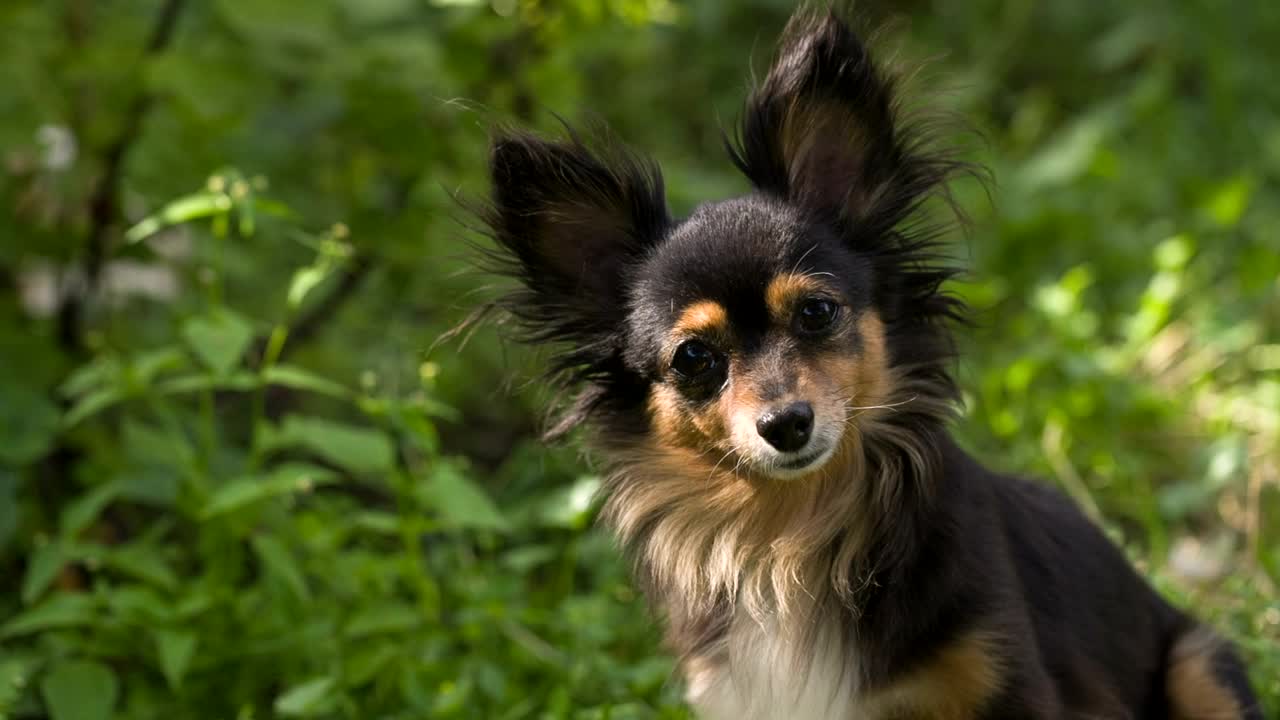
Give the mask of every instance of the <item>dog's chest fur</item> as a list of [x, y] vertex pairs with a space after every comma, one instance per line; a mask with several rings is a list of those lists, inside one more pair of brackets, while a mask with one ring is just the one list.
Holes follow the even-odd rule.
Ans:
[[826, 720], [831, 718], [874, 720], [907, 717], [935, 720], [973, 720], [1003, 685], [1003, 665], [994, 649], [999, 637], [980, 630], [968, 631], [921, 657], [887, 683], [865, 687], [858, 646], [837, 617], [818, 618], [814, 633], [802, 638], [775, 618], [757, 619], [739, 609], [722, 641], [686, 662], [687, 698], [702, 720]]
[[758, 620], [739, 611], [724, 639], [713, 654], [695, 660], [687, 666], [688, 698], [702, 720], [769, 720], [775, 718], [794, 720], [818, 720], [833, 717], [873, 717], [858, 700], [856, 656], [846, 650], [836, 627], [823, 625], [812, 642], [801, 643], [775, 619]]

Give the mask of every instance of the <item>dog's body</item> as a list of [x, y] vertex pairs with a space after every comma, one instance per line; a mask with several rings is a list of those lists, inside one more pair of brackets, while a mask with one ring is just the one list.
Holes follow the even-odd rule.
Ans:
[[577, 140], [556, 143], [514, 133], [496, 141], [492, 159], [494, 197], [486, 221], [501, 250], [497, 257], [523, 284], [507, 305], [537, 340], [563, 347], [557, 364], [581, 390], [560, 429], [588, 424], [609, 467], [604, 516], [635, 558], [642, 586], [667, 619], [669, 646], [679, 655], [691, 702], [707, 720], [817, 719], [934, 720], [1261, 718], [1238, 661], [1227, 648], [1155, 594], [1093, 525], [1056, 491], [985, 470], [955, 446], [944, 429], [956, 394], [948, 369], [952, 347], [948, 327], [963, 309], [939, 287], [953, 272], [937, 261], [931, 234], [910, 221], [922, 202], [962, 166], [927, 148], [917, 126], [901, 123], [888, 80], [837, 16], [800, 14], [792, 23], [775, 65], [749, 101], [732, 159], [757, 188], [751, 196], [702, 206], [682, 221], [669, 217], [657, 168], [621, 150], [598, 154]]

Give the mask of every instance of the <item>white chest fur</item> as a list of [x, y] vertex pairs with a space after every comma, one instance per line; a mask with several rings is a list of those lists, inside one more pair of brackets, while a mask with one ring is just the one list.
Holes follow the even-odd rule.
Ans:
[[758, 621], [741, 613], [735, 619], [720, 653], [690, 669], [688, 699], [702, 720], [820, 720], [856, 717], [856, 658], [844, 648], [836, 628], [822, 629], [814, 642], [800, 644], [773, 620]]

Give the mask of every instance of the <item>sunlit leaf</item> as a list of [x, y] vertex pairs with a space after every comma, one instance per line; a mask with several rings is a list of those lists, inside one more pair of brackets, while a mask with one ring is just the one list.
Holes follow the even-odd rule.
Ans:
[[1204, 203], [1204, 212], [1217, 224], [1224, 227], [1233, 227], [1237, 225], [1248, 207], [1254, 190], [1255, 182], [1250, 176], [1239, 176], [1217, 187]]
[[538, 518], [543, 524], [570, 528], [584, 528], [589, 524], [593, 502], [601, 484], [601, 477], [586, 475], [578, 478], [572, 483], [556, 490], [543, 498], [539, 505]]
[[275, 699], [274, 710], [281, 715], [293, 717], [308, 717], [326, 712], [331, 706], [333, 701], [332, 692], [335, 686], [334, 680], [329, 677], [314, 678], [292, 687]]
[[295, 272], [290, 282], [287, 294], [287, 302], [290, 308], [297, 309], [314, 288], [320, 285], [329, 274], [330, 266], [326, 263], [301, 268]]
[[231, 199], [222, 193], [202, 191], [173, 200], [155, 214], [148, 217], [136, 224], [125, 233], [126, 242], [136, 243], [168, 226], [223, 214], [232, 207]]

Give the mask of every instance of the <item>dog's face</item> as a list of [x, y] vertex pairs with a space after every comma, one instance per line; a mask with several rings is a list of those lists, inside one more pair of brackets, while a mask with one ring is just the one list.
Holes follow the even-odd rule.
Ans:
[[900, 227], [956, 165], [923, 149], [919, 134], [898, 124], [889, 85], [858, 40], [835, 15], [795, 19], [770, 74], [749, 100], [731, 157], [756, 188], [749, 196], [701, 205], [688, 218], [672, 219], [666, 208], [660, 173], [652, 163], [617, 147], [595, 151], [576, 138], [557, 143], [514, 132], [497, 140], [492, 154], [493, 200], [487, 220], [506, 267], [522, 284], [506, 303], [535, 339], [558, 347], [557, 365], [582, 387], [566, 425], [590, 420], [615, 445], [678, 447], [744, 477], [786, 480], [817, 473], [839, 456], [867, 410], [910, 402], [901, 392], [948, 394], [951, 387], [942, 366], [950, 346], [942, 322], [956, 314], [956, 303], [937, 290], [950, 271], [933, 264], [929, 241]]
[[645, 404], [650, 431], [665, 445], [683, 447], [708, 456], [741, 474], [779, 479], [796, 478], [821, 469], [839, 450], [857, 412], [887, 401], [889, 380], [883, 323], [871, 297], [875, 271], [868, 259], [848, 248], [833, 230], [779, 202], [758, 196], [705, 205], [674, 227], [634, 271], [629, 284], [624, 356], [651, 379]]

